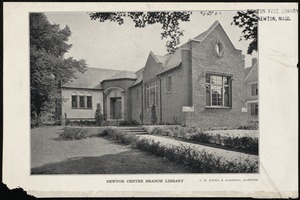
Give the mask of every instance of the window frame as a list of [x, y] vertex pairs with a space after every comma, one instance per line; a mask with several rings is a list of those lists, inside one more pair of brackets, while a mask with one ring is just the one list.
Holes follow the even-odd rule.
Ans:
[[[92, 94], [88, 92], [86, 93], [82, 92], [78, 93], [77, 92], [73, 92], [71, 95], [71, 108], [74, 109], [93, 109], [93, 101]], [[76, 101], [76, 107], [73, 106], [74, 102], [75, 99]], [[88, 100], [90, 97], [90, 104], [89, 106]]]
[[[216, 73], [210, 72], [206, 72], [205, 77], [205, 107], [208, 108], [232, 108], [232, 84], [233, 76], [232, 74]], [[221, 105], [213, 105], [213, 87], [222, 89], [221, 90]], [[221, 77], [221, 84], [219, 83], [214, 83], [212, 82], [212, 78], [213, 76], [217, 77]], [[225, 94], [226, 90], [229, 94], [228, 95], [228, 105], [229, 106], [225, 105]], [[209, 106], [207, 103], [207, 97], [208, 93], [207, 91], [209, 87]], [[209, 75], [209, 83], [207, 82], [207, 78]], [[225, 82], [225, 78], [227, 78], [227, 85]], [[227, 90], [225, 89], [228, 88]]]
[[173, 77], [172, 79], [172, 74], [168, 74], [170, 75], [167, 75], [166, 82], [166, 91], [167, 93], [171, 93], [172, 91], [172, 85], [173, 79], [172, 81]]
[[[153, 80], [155, 81], [147, 82], [149, 83], [145, 84], [145, 91], [146, 105], [145, 103], [146, 108], [151, 108], [153, 104], [153, 102], [157, 107], [158, 103], [158, 85], [157, 80]], [[154, 90], [154, 98], [153, 97], [151, 91]], [[154, 102], [152, 101], [154, 100]]]
[[258, 106], [258, 102], [254, 102], [256, 103], [250, 103], [250, 115], [253, 116], [258, 116], [258, 111], [259, 113]]
[[251, 86], [251, 95], [254, 96], [258, 96], [258, 83], [252, 83]]
[[[93, 108], [92, 95], [89, 93], [88, 92], [85, 96], [86, 100], [86, 108], [88, 109], [92, 109]], [[88, 100], [90, 97], [90, 107], [89, 104], [89, 100]]]
[[[75, 108], [73, 109], [78, 108], [78, 94], [74, 92], [71, 94], [71, 108]], [[74, 99], [72, 98], [75, 98], [76, 104], [76, 106], [73, 106], [73, 101]]]

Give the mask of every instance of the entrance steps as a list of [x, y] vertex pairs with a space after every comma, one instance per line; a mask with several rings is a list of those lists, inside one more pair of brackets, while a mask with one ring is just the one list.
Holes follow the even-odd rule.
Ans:
[[139, 126], [129, 126], [131, 127], [127, 126], [129, 127], [122, 126], [118, 126], [117, 129], [117, 130], [128, 133], [138, 135], [143, 134], [147, 134], [147, 133], [143, 127]]

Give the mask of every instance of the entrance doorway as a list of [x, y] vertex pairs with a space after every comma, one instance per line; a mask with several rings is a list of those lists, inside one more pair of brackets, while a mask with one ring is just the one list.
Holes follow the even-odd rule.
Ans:
[[122, 119], [122, 101], [121, 97], [111, 97], [110, 100], [110, 115], [111, 119]]

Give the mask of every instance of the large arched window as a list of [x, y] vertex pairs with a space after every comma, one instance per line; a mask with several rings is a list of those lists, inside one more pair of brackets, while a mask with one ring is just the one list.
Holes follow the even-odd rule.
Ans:
[[89, 93], [87, 93], [86, 96], [87, 108], [92, 108], [92, 95]]
[[78, 97], [77, 99], [77, 93], [75, 92], [73, 92], [71, 96], [72, 100], [71, 104], [72, 108], [78, 108], [78, 99], [77, 101]]

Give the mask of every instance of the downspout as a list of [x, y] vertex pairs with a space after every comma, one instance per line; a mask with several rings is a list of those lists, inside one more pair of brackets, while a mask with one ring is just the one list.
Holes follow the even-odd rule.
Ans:
[[159, 74], [158, 77], [160, 85], [159, 84], [160, 88], [159, 90], [160, 94], [160, 122], [162, 125], [162, 99], [161, 84], [161, 77]]

